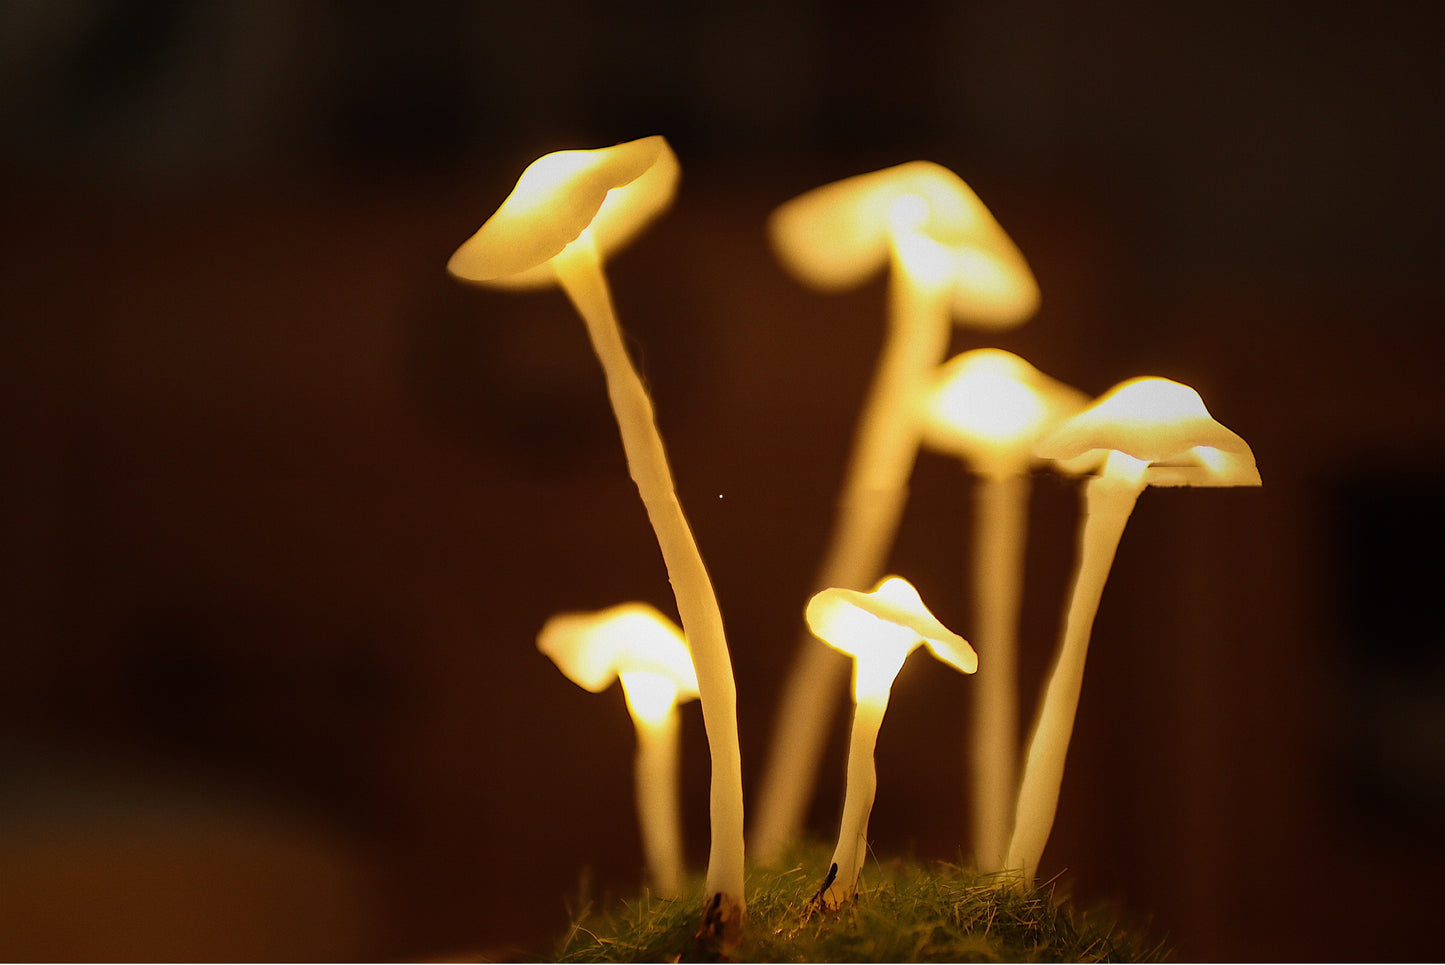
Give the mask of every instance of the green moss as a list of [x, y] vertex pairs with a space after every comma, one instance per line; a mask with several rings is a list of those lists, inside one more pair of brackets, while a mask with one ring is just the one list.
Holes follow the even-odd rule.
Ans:
[[1162, 961], [1164, 946], [1118, 927], [1109, 915], [1076, 911], [1049, 886], [1022, 895], [997, 876], [981, 875], [955, 864], [894, 861], [868, 864], [857, 900], [829, 913], [815, 908], [811, 900], [822, 882], [820, 852], [811, 851], [778, 870], [753, 870], [747, 880], [748, 923], [739, 946], [725, 957], [694, 938], [704, 909], [700, 880], [682, 900], [664, 901], [647, 895], [596, 915], [587, 903], [558, 950], [558, 962], [620, 962], [724, 959], [761, 962], [835, 962]]

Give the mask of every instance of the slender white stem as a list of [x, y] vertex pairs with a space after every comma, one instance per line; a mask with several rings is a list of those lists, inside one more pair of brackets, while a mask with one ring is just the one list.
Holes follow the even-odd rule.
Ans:
[[736, 711], [736, 689], [719, 606], [697, 545], [676, 495], [673, 479], [648, 395], [627, 354], [615, 316], [608, 287], [590, 233], [586, 232], [553, 260], [559, 282], [583, 318], [596, 353], [602, 365], [629, 466], [657, 538], [677, 602], [680, 621], [692, 651], [712, 765], [710, 807], [711, 841], [706, 886], [709, 896], [722, 895], [714, 916], [723, 925], [740, 924], [745, 915], [744, 882], [743, 799]]
[[654, 893], [664, 898], [677, 898], [681, 893], [683, 850], [678, 791], [679, 715], [674, 707], [659, 721], [647, 721], [634, 717], [638, 741], [635, 759], [635, 794], [644, 853]]
[[980, 653], [981, 670], [973, 690], [972, 767], [973, 839], [975, 861], [979, 871], [995, 871], [1003, 867], [1013, 822], [1015, 783], [1020, 740], [1018, 719], [1017, 642], [1030, 480], [1024, 473], [981, 476], [976, 487], [976, 534], [974, 544], [974, 593], [977, 607], [975, 647]]
[[867, 853], [867, 829], [877, 785], [875, 756], [876, 742], [887, 705], [887, 692], [881, 698], [861, 701], [855, 706], [847, 768], [847, 787], [838, 840], [831, 860], [837, 869], [833, 880], [823, 892], [822, 901], [826, 907], [834, 907], [856, 896], [858, 881]]
[[[939, 285], [920, 284], [896, 258], [890, 278], [889, 332], [856, 434], [829, 546], [814, 582], [814, 590], [837, 587], [866, 590], [882, 575], [904, 508], [922, 430], [922, 403], [931, 374], [946, 354], [950, 332], [947, 291]], [[849, 665], [844, 657], [806, 633], [799, 638], [791, 671], [781, 698], [779, 716], [761, 784], [752, 842], [756, 860], [774, 862], [799, 833], [814, 791], [818, 769], [837, 710]]]
[[1085, 488], [1085, 517], [1081, 526], [1079, 557], [1060, 649], [1048, 682], [1026, 758], [1006, 867], [1022, 872], [1022, 886], [1031, 888], [1055, 818], [1067, 752], [1078, 704], [1092, 626], [1120, 538], [1142, 487], [1142, 483], [1103, 475], [1091, 480]]

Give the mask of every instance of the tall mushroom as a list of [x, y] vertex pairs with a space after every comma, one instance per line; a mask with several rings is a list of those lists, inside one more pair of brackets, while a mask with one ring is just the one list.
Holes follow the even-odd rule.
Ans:
[[602, 265], [603, 257], [622, 245], [667, 207], [675, 192], [680, 166], [664, 138], [653, 136], [599, 150], [552, 152], [529, 165], [500, 207], [450, 258], [447, 269], [460, 279], [503, 288], [525, 288], [559, 284], [582, 317], [603, 370], [631, 473], [654, 528], [695, 662], [712, 765], [710, 815], [712, 836], [706, 886], [709, 893], [707, 930], [729, 941], [745, 917], [741, 764], [736, 719], [736, 689], [720, 611], [697, 545], [680, 505], [649, 395], [631, 362], [622, 339]]
[[1261, 480], [1251, 450], [1242, 438], [1213, 419], [1195, 389], [1163, 378], [1136, 378], [1117, 385], [1042, 440], [1035, 450], [1042, 458], [1065, 459], [1102, 459], [1101, 469], [1085, 484], [1085, 514], [1080, 530], [1078, 562], [1059, 651], [1046, 688], [1027, 753], [1006, 866], [1022, 873], [1020, 885], [1031, 888], [1055, 817], [1068, 746], [1077, 709], [1092, 625], [1120, 538], [1137, 499], [1146, 486], [1258, 486]]
[[634, 778], [639, 821], [647, 866], [654, 889], [661, 897], [676, 898], [681, 892], [683, 853], [678, 797], [678, 704], [698, 697], [697, 682], [691, 656], [681, 630], [654, 608], [644, 603], [627, 603], [595, 612], [558, 614], [549, 619], [538, 634], [537, 645], [571, 681], [596, 694], [619, 679], [638, 736]]
[[[770, 238], [780, 259], [800, 280], [824, 292], [854, 287], [887, 267], [890, 285], [887, 333], [872, 385], [857, 428], [831, 540], [815, 580], [814, 587], [869, 587], [882, 574], [904, 505], [921, 432], [921, 402], [931, 374], [947, 353], [951, 318], [964, 325], [998, 330], [1019, 324], [1037, 311], [1038, 287], [1022, 255], [974, 192], [952, 171], [931, 162], [917, 161], [821, 186], [780, 206], [769, 221]], [[752, 846], [758, 860], [773, 860], [801, 828], [847, 666], [834, 653], [805, 636], [801, 641], [785, 689], [761, 789]]]
[[866, 852], [867, 826], [876, 791], [875, 745], [893, 684], [910, 652], [923, 643], [942, 661], [967, 675], [977, 671], [978, 657], [967, 641], [945, 628], [924, 605], [916, 589], [907, 580], [891, 575], [867, 593], [845, 588], [828, 588], [812, 596], [804, 613], [811, 632], [831, 647], [853, 657], [853, 692], [855, 706], [847, 768], [847, 787], [839, 835], [828, 876], [817, 898], [829, 908], [853, 897]]
[[971, 781], [974, 858], [980, 871], [996, 871], [1003, 866], [1012, 823], [1019, 742], [1017, 678], [1017, 639], [1031, 465], [1037, 461], [1033, 449], [1039, 437], [1089, 402], [1085, 394], [1042, 373], [1017, 355], [990, 347], [960, 354], [940, 368], [925, 408], [925, 446], [960, 457], [977, 476], [973, 576], [976, 617], [974, 643], [989, 665], [980, 679], [972, 702]]

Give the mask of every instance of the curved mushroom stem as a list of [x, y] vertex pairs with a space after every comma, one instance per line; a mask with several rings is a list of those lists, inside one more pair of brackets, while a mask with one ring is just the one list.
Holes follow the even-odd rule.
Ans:
[[1017, 638], [1030, 480], [1026, 474], [1012, 473], [981, 476], [976, 492], [976, 530], [974, 568], [974, 590], [978, 608], [976, 644], [987, 662], [986, 672], [978, 676], [972, 723], [972, 772], [973, 840], [975, 861], [979, 871], [995, 871], [1003, 867], [1012, 826], [1017, 762], [1019, 751], [1017, 676]]
[[1142, 479], [1111, 475], [1107, 464], [1104, 473], [1085, 486], [1085, 516], [1081, 528], [1079, 559], [1069, 603], [1061, 646], [1048, 682], [1025, 761], [1012, 836], [1005, 865], [1007, 869], [1022, 872], [1021, 886], [1031, 888], [1055, 817], [1067, 753], [1082, 686], [1083, 672], [1093, 623], [1118, 544], [1143, 484]]
[[727, 929], [740, 925], [745, 914], [742, 777], [736, 714], [736, 689], [720, 611], [706, 569], [676, 494], [673, 479], [648, 394], [630, 360], [620, 334], [605, 276], [590, 231], [586, 231], [553, 260], [559, 283], [584, 320], [595, 351], [601, 363], [632, 476], [652, 523], [673, 588], [681, 623], [691, 647], [712, 764], [710, 807], [711, 841], [706, 886], [709, 896], [722, 895], [715, 918]]
[[[895, 251], [890, 277], [889, 330], [855, 438], [830, 544], [814, 581], [814, 588], [841, 587], [861, 590], [873, 584], [884, 570], [907, 498], [907, 486], [922, 436], [921, 410], [929, 376], [946, 355], [950, 332], [947, 288], [908, 266]], [[805, 632], [797, 642], [793, 664], [781, 699], [779, 715], [761, 785], [752, 848], [757, 861], [774, 862], [800, 831], [814, 790], [818, 768], [834, 718], [848, 667], [847, 659]]]
[[678, 795], [679, 715], [673, 707], [661, 719], [649, 721], [634, 716], [638, 741], [635, 759], [635, 794], [644, 853], [654, 892], [661, 897], [671, 899], [681, 895], [682, 859], [683, 850]]
[[847, 766], [847, 785], [838, 841], [832, 859], [831, 879], [819, 896], [819, 900], [826, 908], [833, 908], [856, 895], [858, 879], [867, 853], [867, 828], [877, 786], [875, 756], [876, 742], [888, 704], [891, 687], [909, 653], [906, 647], [895, 650], [859, 654], [854, 659], [853, 693], [855, 704]]
[[831, 860], [838, 870], [828, 886], [822, 893], [820, 900], [825, 907], [834, 908], [856, 895], [858, 880], [867, 852], [867, 829], [877, 785], [875, 755], [876, 743], [887, 704], [886, 694], [882, 701], [865, 701], [855, 706], [847, 767], [847, 788], [837, 844]]

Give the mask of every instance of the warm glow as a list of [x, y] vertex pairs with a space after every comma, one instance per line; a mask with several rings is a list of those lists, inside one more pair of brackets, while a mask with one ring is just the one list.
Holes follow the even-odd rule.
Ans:
[[1043, 374], [1019, 356], [997, 349], [981, 349], [958, 355], [941, 366], [925, 407], [926, 443], [933, 448], [956, 455], [970, 462], [976, 471], [989, 475], [1026, 473], [1037, 437], [1088, 402], [1084, 394]]
[[860, 652], [882, 649], [909, 651], [923, 641], [918, 634], [907, 628], [857, 606], [844, 603], [833, 607], [819, 607], [809, 624], [815, 634], [843, 652], [856, 656]]
[[531, 163], [523, 172], [513, 190], [483, 227], [455, 252], [446, 267], [459, 278], [498, 287], [519, 288], [552, 285], [556, 279], [549, 262], [590, 227], [603, 258], [626, 243], [671, 203], [679, 177], [678, 161], [663, 138], [656, 136], [594, 150], [570, 150], [548, 154]]
[[917, 161], [835, 182], [806, 193], [779, 207], [770, 220], [770, 237], [782, 262], [802, 280], [823, 290], [839, 290], [860, 284], [888, 264], [891, 250], [914, 282], [932, 287], [948, 285], [953, 313], [961, 323], [985, 327], [1007, 327], [1021, 323], [1038, 309], [1038, 288], [1023, 256], [972, 190], [956, 174], [932, 162]]
[[538, 637], [538, 645], [574, 683], [594, 692], [605, 690], [620, 673], [652, 675], [670, 680], [675, 695], [685, 700], [697, 697], [697, 682], [690, 654], [681, 631], [669, 620], [653, 608], [643, 603], [628, 603], [600, 611], [557, 615], [548, 620]]
[[691, 656], [681, 631], [659, 612], [644, 603], [629, 603], [594, 612], [561, 614], [549, 619], [538, 636], [538, 647], [572, 680], [592, 692], [604, 690], [614, 678], [620, 679], [628, 709], [635, 725], [638, 745], [633, 767], [637, 809], [650, 881], [660, 895], [677, 898], [681, 891], [683, 855], [677, 785], [678, 721], [675, 709], [679, 702], [699, 697]]
[[1199, 395], [1190, 387], [1162, 378], [1137, 378], [1119, 384], [1064, 423], [1036, 446], [1040, 457], [1065, 460], [1104, 454], [1102, 469], [1084, 488], [1084, 517], [1079, 540], [1079, 554], [1060, 646], [1048, 679], [1026, 755], [1005, 867], [1021, 872], [1020, 886], [1031, 887], [1054, 823], [1069, 745], [1078, 708], [1085, 666], [1094, 621], [1119, 542], [1139, 496], [1146, 486], [1229, 486], [1261, 484], [1251, 451], [1245, 441], [1211, 417]]
[[1189, 455], [1216, 474], [1225, 472], [1229, 463], [1229, 457], [1219, 449], [1209, 446], [1196, 446], [1189, 450]]
[[955, 313], [964, 318], [970, 318], [970, 313], [994, 320], [989, 327], [1005, 327], [1001, 320], [1026, 310], [1024, 306], [1037, 307], [1037, 293], [1031, 282], [1021, 277], [1017, 269], [1003, 253], [979, 247], [953, 248], [952, 276], [954, 293], [953, 304]]
[[1136, 458], [1122, 451], [1114, 450], [1109, 452], [1103, 464], [1101, 475], [1131, 483], [1143, 483], [1150, 465], [1148, 461]]
[[[1261, 483], [1251, 450], [1242, 438], [1212, 418], [1198, 393], [1186, 385], [1163, 378], [1143, 377], [1120, 383], [1037, 444], [1036, 452], [1040, 457], [1067, 460], [1116, 451], [1148, 465], [1142, 476], [1144, 484], [1156, 486], [1253, 486]], [[1110, 456], [1110, 465], [1116, 469], [1123, 465]]]
[[918, 194], [904, 193], [893, 199], [889, 205], [887, 218], [890, 229], [895, 235], [907, 232], [917, 232], [923, 229], [929, 213], [928, 202]]
[[646, 670], [623, 670], [618, 675], [630, 711], [635, 720], [654, 727], [662, 725], [676, 707], [679, 689], [675, 680], [667, 675]]
[[821, 591], [810, 600], [804, 615], [813, 634], [834, 648], [855, 657], [855, 697], [884, 695], [910, 651], [924, 643], [939, 659], [967, 674], [977, 669], [977, 656], [967, 641], [948, 630], [927, 610], [913, 585], [898, 577], [887, 577], [870, 594], [836, 587]]
[[601, 162], [601, 155], [596, 150], [566, 150], [547, 154], [534, 161], [523, 171], [506, 203], [513, 206], [513, 214], [519, 218], [536, 217], [558, 203], [570, 182], [581, 178]]
[[944, 424], [961, 434], [966, 434], [986, 443], [1002, 444], [1034, 438], [1048, 415], [1048, 409], [1037, 391], [1001, 366], [985, 363], [942, 385], [930, 400], [928, 417], [931, 421]]
[[908, 230], [895, 233], [894, 238], [898, 266], [912, 284], [921, 289], [939, 291], [945, 289], [952, 280], [955, 261], [952, 251], [922, 232]]

